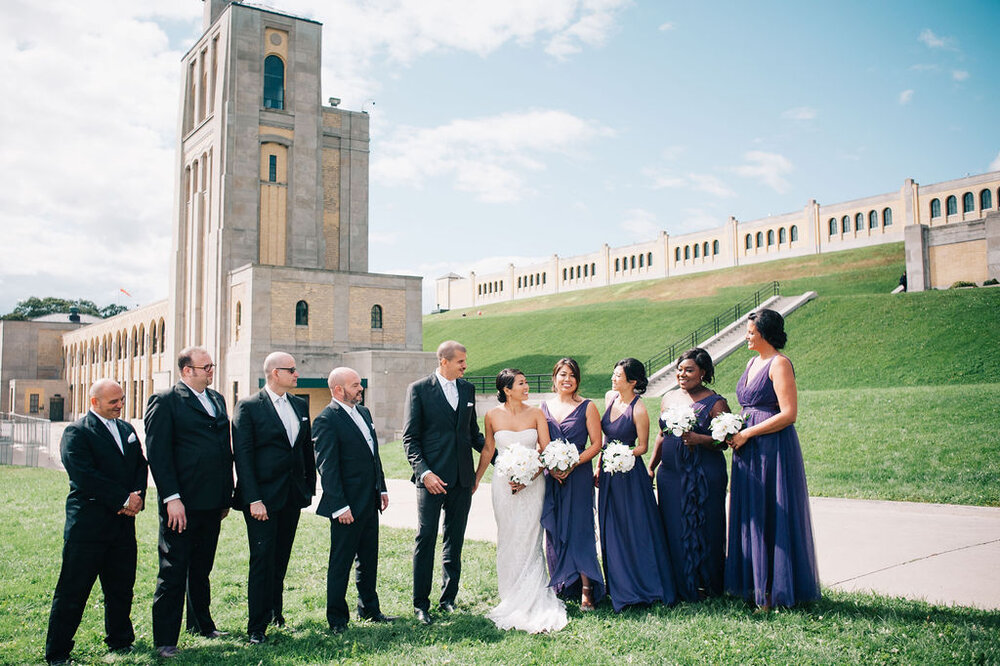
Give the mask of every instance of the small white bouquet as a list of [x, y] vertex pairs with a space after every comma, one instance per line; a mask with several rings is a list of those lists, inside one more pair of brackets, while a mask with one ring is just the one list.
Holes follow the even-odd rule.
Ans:
[[538, 453], [535, 449], [517, 445], [513, 445], [502, 450], [497, 456], [495, 467], [496, 473], [512, 482], [526, 486], [532, 482], [541, 465]]
[[563, 439], [554, 439], [544, 449], [541, 454], [541, 460], [545, 467], [551, 471], [557, 471], [564, 472], [569, 470], [575, 465], [579, 463], [579, 453], [576, 446]]
[[670, 432], [676, 437], [680, 437], [685, 432], [692, 430], [696, 424], [696, 415], [694, 409], [689, 405], [671, 405], [661, 413], [661, 418], [663, 430]]
[[713, 418], [710, 425], [712, 439], [720, 443], [725, 443], [728, 437], [737, 433], [743, 428], [744, 422], [743, 416], [727, 412], [724, 412]]
[[610, 474], [625, 472], [632, 470], [635, 464], [635, 456], [630, 448], [625, 444], [618, 440], [613, 440], [607, 444], [603, 454], [603, 467], [604, 471]]

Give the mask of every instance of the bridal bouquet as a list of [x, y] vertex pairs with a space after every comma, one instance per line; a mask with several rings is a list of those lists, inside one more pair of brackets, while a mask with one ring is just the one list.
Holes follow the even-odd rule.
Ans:
[[504, 449], [498, 454], [495, 464], [496, 473], [512, 482], [526, 486], [530, 484], [537, 473], [541, 464], [538, 453], [535, 449], [516, 445]]
[[635, 457], [631, 449], [625, 444], [617, 440], [613, 440], [607, 444], [603, 454], [603, 467], [604, 471], [610, 474], [625, 472], [632, 470], [635, 464]]
[[744, 420], [742, 416], [727, 412], [724, 412], [713, 418], [710, 424], [711, 436], [716, 442], [725, 443], [728, 437], [737, 433], [743, 428]]
[[663, 430], [671, 432], [674, 436], [679, 437], [685, 432], [692, 430], [696, 424], [696, 415], [694, 409], [690, 406], [672, 405], [661, 413], [661, 420], [663, 424]]
[[544, 466], [551, 471], [559, 471], [564, 472], [570, 469], [579, 462], [579, 453], [576, 446], [563, 439], [555, 439], [550, 442], [541, 453], [541, 459]]

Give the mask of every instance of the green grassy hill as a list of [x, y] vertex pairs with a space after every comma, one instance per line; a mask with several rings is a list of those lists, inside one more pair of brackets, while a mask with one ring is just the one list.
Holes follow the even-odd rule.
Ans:
[[[628, 355], [644, 360], [772, 280], [780, 281], [784, 296], [815, 290], [819, 297], [791, 315], [786, 325], [790, 343], [785, 350], [795, 365], [801, 400], [799, 424], [813, 492], [821, 495], [1000, 505], [1000, 487], [992, 481], [1000, 471], [1000, 347], [1000, 287], [892, 295], [905, 263], [901, 243], [830, 254], [789, 259], [753, 266], [556, 295], [463, 311], [424, 317], [424, 349], [433, 350], [442, 339], [460, 339], [469, 348], [469, 375], [490, 375], [509, 365], [528, 373], [548, 373], [558, 356], [572, 355], [582, 364], [582, 394], [598, 399], [605, 394], [614, 362]], [[719, 364], [715, 386], [736, 408], [735, 385], [750, 354], [742, 349]], [[656, 399], [648, 399], [651, 413], [657, 413]]]

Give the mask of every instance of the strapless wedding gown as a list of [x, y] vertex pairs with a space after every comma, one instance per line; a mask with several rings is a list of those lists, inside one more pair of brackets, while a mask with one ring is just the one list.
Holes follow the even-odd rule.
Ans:
[[[558, 631], [568, 623], [564, 604], [549, 587], [542, 547], [542, 529], [540, 521], [546, 484], [541, 476], [514, 495], [507, 480], [494, 476], [492, 487], [492, 498], [497, 528], [497, 570], [500, 604], [486, 615], [501, 629], [516, 629], [534, 633]], [[502, 429], [494, 434], [498, 452], [514, 445], [536, 449], [537, 433], [535, 429], [516, 432]]]

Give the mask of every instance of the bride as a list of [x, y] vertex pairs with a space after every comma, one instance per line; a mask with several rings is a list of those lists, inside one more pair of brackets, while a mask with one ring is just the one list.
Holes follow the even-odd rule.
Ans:
[[[548, 586], [542, 547], [542, 530], [540, 522], [545, 489], [545, 484], [537, 477], [526, 486], [495, 477], [492, 484], [492, 497], [497, 529], [497, 570], [500, 604], [487, 615], [500, 629], [517, 629], [532, 633], [558, 631], [568, 623], [564, 604]], [[550, 442], [547, 424], [541, 409], [524, 404], [530, 391], [524, 375], [517, 369], [503, 369], [496, 378], [497, 397], [501, 405], [488, 411], [484, 418], [485, 441], [476, 476], [476, 489], [496, 451], [519, 445], [535, 450], [538, 445], [543, 449]]]

